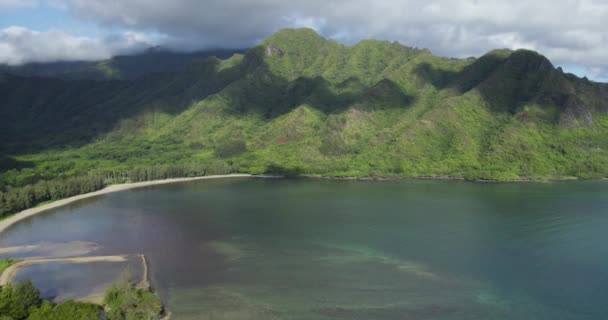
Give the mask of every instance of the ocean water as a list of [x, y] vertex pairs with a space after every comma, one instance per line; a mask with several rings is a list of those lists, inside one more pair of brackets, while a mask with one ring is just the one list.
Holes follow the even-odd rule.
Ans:
[[[176, 319], [548, 319], [608, 319], [608, 181], [592, 181], [549, 183], [487, 184], [450, 181], [343, 181], [304, 179], [243, 179], [211, 180], [136, 189], [85, 200], [23, 221], [0, 235], [0, 247], [30, 245], [57, 248], [86, 244], [79, 252], [89, 255], [144, 253], [148, 259], [152, 284]], [[57, 296], [63, 292], [61, 268], [46, 266], [32, 269], [20, 276], [36, 279]], [[111, 278], [107, 268], [88, 268], [71, 272], [77, 278]], [[69, 288], [74, 292], [86, 292], [92, 283], [81, 280], [83, 288]]]

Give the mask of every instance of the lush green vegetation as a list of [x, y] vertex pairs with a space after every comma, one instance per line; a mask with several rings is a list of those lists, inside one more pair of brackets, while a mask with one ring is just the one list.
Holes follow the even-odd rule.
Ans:
[[155, 294], [148, 290], [137, 288], [131, 283], [125, 281], [114, 285], [107, 291], [104, 300], [107, 320], [156, 320], [161, 319], [163, 312], [163, 308], [159, 298]]
[[0, 217], [5, 217], [10, 214], [16, 212], [32, 207], [40, 203], [52, 200], [56, 200], [84, 193], [95, 191], [100, 189], [105, 185], [102, 177], [98, 175], [88, 175], [90, 176], [74, 177], [63, 179], [58, 179], [49, 181], [43, 180], [33, 184], [15, 188], [8, 188], [5, 193], [0, 191]]
[[[95, 304], [76, 302], [69, 300], [58, 305], [41, 299], [39, 290], [34, 287], [30, 281], [23, 281], [14, 285], [10, 284], [0, 288], [0, 320], [89, 320], [102, 319], [102, 308]], [[157, 320], [162, 318], [163, 308], [159, 298], [149, 290], [137, 288], [129, 282], [121, 282], [111, 287], [106, 293], [104, 301], [105, 312], [104, 319], [111, 320]]]
[[55, 305], [48, 301], [43, 301], [39, 307], [32, 309], [27, 320], [91, 320], [100, 319], [101, 308], [95, 304], [74, 302], [75, 301], [67, 301], [63, 303]]
[[50, 180], [41, 180], [32, 184], [26, 184], [20, 187], [9, 187], [4, 191], [0, 191], [0, 218], [6, 217], [13, 213], [32, 207], [44, 202], [61, 199], [80, 194], [96, 191], [101, 189], [108, 184], [147, 181], [183, 177], [193, 177], [218, 174], [232, 173], [231, 167], [222, 161], [211, 161], [205, 164], [163, 165], [144, 167], [139, 166], [121, 170], [116, 168], [111, 170], [101, 169], [94, 169], [88, 175]]
[[0, 319], [6, 320], [86, 320], [99, 319], [101, 308], [93, 304], [79, 303], [73, 301], [69, 301], [56, 305], [49, 302], [41, 300], [39, 291], [28, 281], [23, 281], [14, 285], [8, 284], [0, 289]]
[[0, 259], [0, 274], [7, 268], [12, 265], [12, 264], [16, 262], [15, 260], [11, 259]]
[[228, 172], [264, 173], [279, 172], [336, 176], [445, 177], [505, 180], [529, 179], [608, 178], [608, 85], [591, 82], [563, 72], [540, 54], [525, 50], [495, 50], [477, 59], [451, 59], [434, 56], [428, 51], [383, 41], [367, 40], [350, 47], [325, 39], [308, 29], [287, 29], [272, 35], [257, 47], [223, 60], [211, 57], [195, 60], [186, 68], [170, 73], [145, 75], [133, 80], [111, 81], [70, 81], [9, 75], [0, 76], [0, 190], [4, 191], [4, 212], [14, 211], [25, 206], [13, 205], [7, 210], [6, 193], [26, 204], [30, 193], [21, 189], [41, 181], [60, 181], [73, 176], [102, 176], [105, 183]]
[[8, 284], [0, 289], [0, 319], [9, 319], [18, 320], [27, 319], [31, 309], [36, 308], [41, 305], [41, 300], [39, 296], [39, 291], [28, 281], [17, 283], [16, 285]]

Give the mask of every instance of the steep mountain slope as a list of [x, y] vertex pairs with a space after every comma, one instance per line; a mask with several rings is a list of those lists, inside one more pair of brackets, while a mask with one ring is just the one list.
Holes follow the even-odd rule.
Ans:
[[226, 59], [208, 58], [196, 61], [178, 72], [150, 75], [123, 81], [72, 81], [4, 75], [0, 81], [0, 136], [5, 156], [2, 178], [5, 185], [17, 185], [52, 176], [82, 174], [92, 169], [125, 170], [129, 168], [181, 163], [194, 164], [223, 163], [235, 171], [258, 173], [278, 170], [338, 176], [442, 176], [507, 180], [531, 178], [608, 177], [608, 85], [596, 83], [564, 73], [539, 53], [523, 50], [495, 50], [477, 59], [451, 59], [434, 56], [428, 51], [383, 41], [367, 40], [350, 47], [325, 39], [308, 29], [285, 29], [273, 35], [254, 48]]

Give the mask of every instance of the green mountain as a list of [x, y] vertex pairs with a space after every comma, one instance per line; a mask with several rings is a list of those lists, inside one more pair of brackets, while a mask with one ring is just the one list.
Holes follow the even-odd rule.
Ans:
[[[92, 170], [122, 171], [164, 165], [221, 165], [229, 171], [257, 173], [281, 171], [338, 176], [427, 176], [506, 180], [580, 177], [585, 178], [608, 178], [608, 85], [592, 82], [563, 72], [542, 55], [528, 50], [495, 50], [477, 59], [453, 59], [435, 56], [431, 52], [384, 41], [366, 40], [350, 47], [325, 38], [308, 29], [285, 29], [271, 36], [256, 47], [224, 59], [213, 57], [194, 59], [185, 67], [163, 73], [138, 72], [140, 76], [103, 81], [44, 78], [5, 74], [0, 77], [0, 172], [2, 186], [17, 186], [58, 176], [82, 175]], [[129, 62], [140, 66], [135, 55]]]

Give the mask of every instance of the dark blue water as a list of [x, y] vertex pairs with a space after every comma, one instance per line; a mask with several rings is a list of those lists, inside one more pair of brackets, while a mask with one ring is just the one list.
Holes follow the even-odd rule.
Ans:
[[0, 237], [0, 246], [81, 241], [97, 243], [100, 248], [89, 254], [145, 253], [149, 260], [152, 281], [176, 319], [570, 319], [608, 319], [608, 181], [512, 184], [478, 184], [462, 182], [410, 181], [358, 182], [353, 181], [236, 179], [198, 182], [154, 187], [111, 194], [47, 213], [15, 226]]

